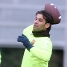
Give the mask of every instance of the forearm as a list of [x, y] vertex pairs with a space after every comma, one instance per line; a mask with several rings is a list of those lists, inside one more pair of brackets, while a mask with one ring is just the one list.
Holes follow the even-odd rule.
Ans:
[[34, 47], [30, 49], [30, 52], [35, 56], [45, 61], [49, 61], [52, 53], [52, 51], [45, 49], [44, 50]]

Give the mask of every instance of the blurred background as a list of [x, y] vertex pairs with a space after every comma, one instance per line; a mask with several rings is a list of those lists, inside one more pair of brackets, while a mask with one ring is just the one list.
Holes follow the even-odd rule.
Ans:
[[[51, 60], [49, 64], [49, 67], [67, 67], [67, 46], [66, 48], [67, 42], [67, 25], [66, 27], [67, 23], [67, 6], [66, 8], [67, 4], [67, 0], [0, 0], [0, 47], [6, 50], [9, 49], [10, 51], [17, 52], [17, 55], [20, 56], [22, 54], [23, 57], [24, 47], [20, 44], [19, 44], [16, 42], [17, 38], [17, 36], [22, 34], [23, 29], [27, 27], [29, 25], [33, 24], [35, 17], [36, 10], [37, 11], [43, 9], [44, 9], [46, 3], [51, 2], [49, 3], [54, 3], [58, 8], [61, 14], [62, 19], [60, 23], [60, 24], [52, 26], [51, 33], [50, 31], [51, 37], [51, 39], [53, 43], [53, 52]], [[12, 56], [9, 57], [13, 58]], [[10, 54], [13, 55], [13, 53]], [[5, 56], [4, 53], [3, 56]], [[7, 55], [8, 57], [8, 52]]]

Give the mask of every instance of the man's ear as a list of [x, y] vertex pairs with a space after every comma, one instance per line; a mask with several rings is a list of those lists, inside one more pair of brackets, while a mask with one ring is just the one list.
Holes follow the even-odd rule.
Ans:
[[50, 27], [50, 23], [46, 23], [45, 27], [48, 28]]

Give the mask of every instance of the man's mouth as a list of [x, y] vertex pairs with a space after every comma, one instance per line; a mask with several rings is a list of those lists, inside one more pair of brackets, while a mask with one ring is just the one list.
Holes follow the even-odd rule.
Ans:
[[39, 27], [36, 25], [34, 25], [34, 27]]

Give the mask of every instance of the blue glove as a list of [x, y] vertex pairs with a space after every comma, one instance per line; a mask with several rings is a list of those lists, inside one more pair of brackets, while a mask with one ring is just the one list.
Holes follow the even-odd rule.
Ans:
[[22, 36], [18, 36], [17, 41], [23, 43], [24, 46], [29, 50], [31, 50], [29, 49], [33, 47], [33, 46], [28, 39], [23, 33]]

